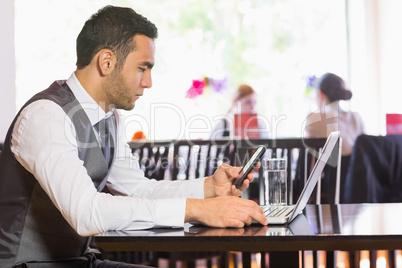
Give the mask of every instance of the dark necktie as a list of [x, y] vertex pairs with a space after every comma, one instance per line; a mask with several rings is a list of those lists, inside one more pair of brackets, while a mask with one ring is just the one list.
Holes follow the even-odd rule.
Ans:
[[112, 152], [111, 143], [112, 138], [111, 136], [110, 129], [110, 125], [113, 124], [114, 116], [113, 114], [112, 116], [105, 118], [98, 122], [95, 126], [96, 130], [99, 132], [100, 140], [100, 144], [101, 148], [106, 160], [108, 167], [110, 167], [112, 155], [111, 150]]

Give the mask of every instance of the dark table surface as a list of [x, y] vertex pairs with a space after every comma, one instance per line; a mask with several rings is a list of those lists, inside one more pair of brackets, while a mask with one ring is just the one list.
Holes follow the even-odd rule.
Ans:
[[239, 229], [231, 228], [212, 228], [199, 225], [186, 224], [184, 228], [161, 228], [133, 231], [110, 231], [94, 237], [97, 245], [108, 251], [233, 251], [247, 251], [251, 252], [272, 251], [325, 250], [361, 250], [390, 249], [402, 249], [402, 203], [393, 203], [389, 204], [352, 204], [330, 205], [308, 205], [304, 211], [294, 221], [287, 225], [270, 225], [266, 227], [259, 225], [254, 225]]

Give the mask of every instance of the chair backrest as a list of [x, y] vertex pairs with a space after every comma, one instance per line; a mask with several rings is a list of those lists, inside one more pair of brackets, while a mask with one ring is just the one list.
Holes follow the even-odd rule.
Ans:
[[[326, 138], [287, 138], [283, 139], [259, 139], [241, 140], [237, 141], [236, 165], [244, 165], [251, 156], [252, 150], [260, 145], [264, 145], [268, 148], [264, 158], [269, 158], [274, 157], [287, 159], [287, 170], [288, 204], [294, 204], [299, 196], [311, 172], [318, 157], [318, 154], [326, 142]], [[341, 140], [339, 140], [329, 162], [336, 164], [327, 165], [323, 173], [323, 177], [327, 177], [323, 186], [321, 180], [317, 185], [314, 196], [311, 201], [313, 203], [339, 203], [340, 167], [340, 162]], [[264, 193], [263, 180], [258, 178], [258, 198], [262, 204]], [[260, 168], [258, 177], [262, 178], [264, 169]], [[254, 198], [249, 196], [248, 198], [256, 199]]]
[[178, 179], [190, 179], [208, 176], [212, 175], [223, 162], [233, 165], [236, 150], [235, 149], [235, 142], [231, 140], [223, 140], [185, 140], [175, 141], [173, 147], [173, 154], [172, 177], [173, 180]]
[[128, 143], [131, 149], [134, 156], [138, 158], [139, 165], [141, 170], [143, 170], [146, 177], [152, 179], [161, 180], [170, 178], [171, 157], [172, 151], [172, 141], [143, 141], [133, 141]]
[[362, 134], [356, 140], [351, 157], [348, 170], [345, 181], [344, 191], [344, 195], [342, 199], [342, 203], [383, 203], [402, 202], [402, 135], [375, 136]]

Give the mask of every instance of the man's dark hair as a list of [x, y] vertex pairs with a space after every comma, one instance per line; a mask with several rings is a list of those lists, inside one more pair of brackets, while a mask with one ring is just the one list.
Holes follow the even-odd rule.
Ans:
[[106, 6], [93, 15], [85, 24], [77, 38], [76, 44], [77, 56], [77, 60], [76, 65], [79, 70], [90, 64], [93, 57], [102, 49], [110, 49], [116, 54], [117, 60], [117, 69], [123, 65], [128, 54], [136, 48], [132, 38], [136, 35], [144, 35], [152, 39], [156, 39], [158, 35], [156, 26], [146, 18], [129, 8], [110, 6]]

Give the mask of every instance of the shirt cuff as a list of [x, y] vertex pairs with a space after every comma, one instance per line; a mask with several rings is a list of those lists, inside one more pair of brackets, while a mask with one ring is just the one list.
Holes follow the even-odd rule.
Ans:
[[182, 186], [182, 190], [183, 196], [188, 197], [186, 198], [204, 199], [204, 184], [205, 178], [200, 178], [198, 179], [193, 179], [186, 181], [188, 183], [184, 183]]
[[156, 216], [154, 224], [155, 224], [155, 227], [184, 227], [184, 223], [186, 207], [186, 198], [170, 198], [168, 199], [158, 199], [154, 200], [155, 204], [155, 216]]
[[[155, 227], [184, 227], [184, 223], [186, 208], [186, 198], [170, 198], [168, 199], [158, 199], [154, 200], [155, 202]], [[182, 190], [184, 194], [187, 198], [204, 199], [204, 184], [205, 178], [201, 178], [199, 179], [194, 179], [186, 181], [182, 186]]]

